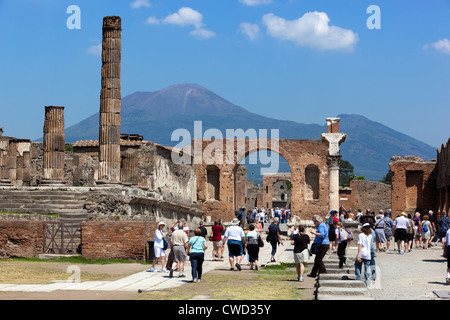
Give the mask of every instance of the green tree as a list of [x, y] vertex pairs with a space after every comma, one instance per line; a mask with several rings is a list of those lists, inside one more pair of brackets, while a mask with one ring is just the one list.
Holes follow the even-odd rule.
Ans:
[[350, 182], [350, 178], [353, 174], [354, 170], [353, 164], [352, 166], [349, 161], [343, 160], [341, 160], [340, 163], [339, 180], [340, 186], [349, 186]]
[[382, 183], [384, 183], [390, 185], [392, 184], [392, 182], [393, 173], [390, 169], [387, 174], [379, 181]]

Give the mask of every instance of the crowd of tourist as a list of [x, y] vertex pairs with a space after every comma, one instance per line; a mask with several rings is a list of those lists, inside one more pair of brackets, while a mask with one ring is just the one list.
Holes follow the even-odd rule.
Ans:
[[[339, 269], [348, 266], [346, 254], [347, 243], [354, 238], [351, 232], [344, 228], [344, 221], [358, 221], [360, 232], [356, 241], [358, 248], [354, 263], [355, 279], [360, 280], [363, 266], [364, 268], [364, 281], [368, 286], [376, 277], [376, 266], [375, 259], [376, 253], [397, 250], [400, 255], [410, 252], [414, 246], [424, 250], [441, 242], [444, 256], [448, 257], [450, 249], [450, 219], [445, 211], [434, 214], [431, 210], [425, 214], [416, 213], [414, 217], [403, 212], [394, 218], [390, 210], [375, 212], [368, 210], [364, 213], [360, 210], [355, 216], [341, 207], [339, 211], [331, 211], [326, 218], [315, 214], [312, 220], [316, 228], [308, 230], [310, 235], [314, 236], [311, 247], [309, 247], [311, 240], [303, 226], [295, 226], [291, 236], [290, 244], [294, 246], [293, 259], [296, 265], [298, 281], [303, 281], [304, 265], [314, 255], [314, 264], [308, 276], [315, 278], [321, 273], [327, 273], [323, 259], [327, 253], [336, 253], [339, 259]], [[161, 260], [162, 272], [169, 272], [169, 276], [173, 278], [173, 273], [176, 269], [180, 278], [185, 277], [184, 269], [188, 257], [191, 263], [192, 282], [201, 282], [202, 267], [208, 240], [212, 242], [212, 261], [224, 261], [225, 246], [227, 248], [230, 270], [242, 271], [242, 259], [246, 256], [251, 270], [258, 270], [259, 252], [266, 242], [271, 246], [270, 261], [274, 263], [278, 245], [285, 245], [279, 225], [290, 220], [289, 211], [276, 209], [265, 212], [264, 208], [258, 209], [250, 211], [239, 210], [233, 220], [225, 225], [222, 219], [215, 221], [211, 227], [212, 234], [208, 235], [202, 221], [199, 227], [194, 230], [194, 236], [188, 237], [190, 230], [184, 219], [176, 221], [170, 228], [172, 232], [170, 242], [166, 242], [165, 222], [160, 222], [155, 232], [154, 250], [155, 258], [149, 272], [154, 272], [156, 263]], [[447, 283], [450, 283], [450, 259], [448, 259]], [[167, 260], [165, 252], [170, 249]]]

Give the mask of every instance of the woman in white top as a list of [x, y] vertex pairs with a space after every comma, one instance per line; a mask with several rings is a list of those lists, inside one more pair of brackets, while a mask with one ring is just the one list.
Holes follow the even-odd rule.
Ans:
[[361, 280], [361, 275], [362, 265], [364, 264], [365, 285], [369, 285], [371, 281], [370, 263], [371, 261], [371, 252], [372, 232], [369, 223], [364, 223], [361, 228], [361, 232], [358, 237], [358, 252], [356, 257], [355, 266], [355, 280]]
[[165, 254], [163, 240], [165, 238], [166, 234], [163, 230], [165, 226], [165, 222], [160, 222], [155, 232], [155, 236], [154, 247], [155, 258], [152, 264], [151, 270], [147, 270], [150, 272], [154, 272], [155, 270], [155, 266], [159, 259], [161, 262], [162, 267], [161, 272], [166, 272], [167, 270], [165, 267]]

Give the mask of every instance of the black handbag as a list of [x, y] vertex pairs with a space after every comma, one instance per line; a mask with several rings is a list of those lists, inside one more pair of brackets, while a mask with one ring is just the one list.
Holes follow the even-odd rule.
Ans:
[[317, 255], [319, 251], [320, 247], [320, 246], [324, 240], [324, 237], [322, 237], [322, 241], [320, 243], [316, 243], [314, 242], [311, 246], [310, 252], [315, 255]]
[[258, 242], [258, 246], [261, 247], [259, 248], [264, 247], [264, 243], [260, 235], [259, 234], [257, 238]]

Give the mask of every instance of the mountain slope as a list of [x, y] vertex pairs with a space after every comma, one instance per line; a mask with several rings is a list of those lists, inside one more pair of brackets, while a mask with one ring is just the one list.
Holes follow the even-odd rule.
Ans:
[[[203, 132], [210, 128], [219, 129], [225, 137], [226, 129], [267, 129], [270, 138], [270, 129], [279, 129], [279, 138], [294, 139], [320, 139], [320, 134], [326, 132], [326, 125], [296, 123], [298, 122], [272, 119], [253, 113], [235, 105], [203, 87], [193, 84], [182, 84], [172, 86], [156, 92], [137, 92], [122, 99], [122, 114], [121, 132], [126, 133], [143, 135], [145, 139], [169, 146], [176, 146], [179, 141], [171, 141], [171, 136], [173, 131], [180, 128], [187, 129], [193, 138], [194, 121], [202, 121]], [[365, 175], [368, 180], [379, 180], [387, 173], [389, 160], [394, 155], [415, 155], [428, 159], [436, 157], [435, 148], [359, 115], [340, 115], [341, 121], [341, 131], [348, 134], [347, 140], [342, 146], [342, 153], [343, 159], [350, 161], [355, 168], [355, 174]], [[93, 140], [98, 139], [98, 131], [99, 115], [98, 113], [65, 130], [66, 142], [74, 142], [80, 140]], [[259, 181], [257, 168], [252, 165], [250, 176]], [[285, 162], [282, 166], [282, 171], [288, 171], [288, 167]]]

